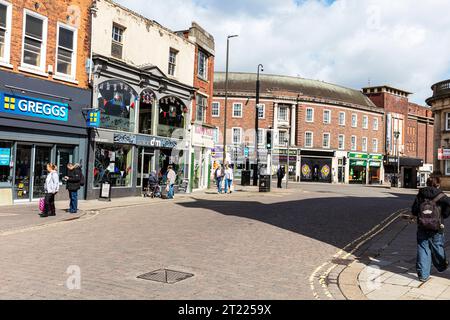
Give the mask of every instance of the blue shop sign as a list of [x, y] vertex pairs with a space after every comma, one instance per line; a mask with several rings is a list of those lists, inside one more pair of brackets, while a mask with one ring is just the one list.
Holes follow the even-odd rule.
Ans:
[[0, 93], [0, 112], [17, 115], [35, 117], [52, 120], [67, 122], [68, 120], [68, 114], [69, 108], [68, 104], [57, 102], [27, 97], [4, 93]]
[[9, 148], [0, 148], [0, 166], [9, 166], [10, 164], [11, 149]]
[[87, 114], [87, 123], [86, 121], [87, 127], [98, 128], [100, 127], [100, 110], [96, 109], [92, 109], [94, 110], [89, 110]]

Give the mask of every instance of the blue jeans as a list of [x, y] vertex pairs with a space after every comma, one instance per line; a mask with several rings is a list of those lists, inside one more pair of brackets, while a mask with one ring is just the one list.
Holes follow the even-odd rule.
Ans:
[[70, 207], [69, 212], [72, 213], [77, 213], [78, 207], [78, 191], [69, 191], [70, 201]]
[[172, 184], [169, 186], [169, 190], [167, 196], [168, 199], [173, 199], [174, 197], [174, 184]]
[[221, 193], [222, 191], [221, 185], [222, 179], [221, 177], [217, 177], [216, 180], [218, 192]]
[[433, 264], [439, 272], [443, 272], [447, 269], [447, 265], [446, 254], [444, 248], [445, 241], [444, 234], [442, 233], [418, 229], [417, 236], [417, 258], [416, 267], [419, 278], [425, 280], [429, 278], [431, 273], [431, 264]]
[[228, 191], [229, 188], [231, 192], [231, 188], [233, 180], [229, 179], [226, 179], [225, 182], [225, 193], [229, 192]]

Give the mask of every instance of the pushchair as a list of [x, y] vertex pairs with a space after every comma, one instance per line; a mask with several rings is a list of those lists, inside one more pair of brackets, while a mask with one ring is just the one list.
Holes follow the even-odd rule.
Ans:
[[160, 199], [161, 195], [161, 187], [157, 184], [151, 184], [144, 188], [144, 194], [143, 192], [144, 197], [150, 197], [152, 198], [159, 197]]

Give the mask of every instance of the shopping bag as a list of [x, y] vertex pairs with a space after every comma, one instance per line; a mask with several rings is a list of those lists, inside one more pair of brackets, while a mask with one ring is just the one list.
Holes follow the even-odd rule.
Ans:
[[40, 198], [39, 201], [39, 210], [42, 214], [45, 210], [45, 198]]

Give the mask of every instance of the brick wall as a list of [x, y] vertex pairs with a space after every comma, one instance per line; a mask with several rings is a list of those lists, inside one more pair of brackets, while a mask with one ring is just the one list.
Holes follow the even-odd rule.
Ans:
[[[211, 106], [213, 99], [213, 90], [214, 68], [214, 56], [209, 56], [208, 61], [208, 74], [207, 79], [203, 79], [198, 76], [198, 62], [199, 48], [200, 47], [196, 46], [194, 64], [195, 62], [194, 75], [194, 87], [198, 88], [198, 92], [205, 94], [208, 98], [205, 119], [205, 124], [211, 124]], [[196, 110], [197, 112], [195, 96], [193, 102], [192, 119], [190, 120], [195, 121], [196, 119]]]
[[[84, 88], [88, 88], [88, 77], [85, 66], [90, 52], [90, 14], [89, 10], [92, 0], [54, 0], [36, 1], [27, 0], [23, 1], [13, 1], [13, 12], [11, 42], [11, 60], [10, 62], [13, 66], [12, 72], [24, 73], [18, 70], [22, 57], [22, 47], [24, 8], [37, 13], [48, 18], [46, 61], [45, 65], [47, 70], [48, 65], [52, 65], [55, 72], [56, 68], [57, 21], [71, 26], [77, 27], [78, 31], [77, 50], [76, 76], [77, 84], [54, 79], [50, 74], [48, 77], [27, 73], [27, 75]], [[3, 70], [12, 71], [8, 68], [0, 67]], [[35, 3], [40, 4], [36, 10]]]

